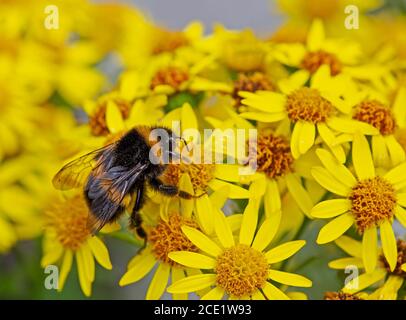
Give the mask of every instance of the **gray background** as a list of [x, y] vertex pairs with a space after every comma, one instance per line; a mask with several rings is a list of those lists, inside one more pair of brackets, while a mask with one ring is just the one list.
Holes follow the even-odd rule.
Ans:
[[249, 27], [254, 29], [260, 34], [267, 34], [278, 26], [282, 21], [282, 17], [277, 14], [275, 6], [274, 0], [255, 0], [251, 1], [243, 0], [122, 0], [118, 1], [98, 0], [95, 2], [112, 2], [132, 4], [136, 6], [149, 16], [156, 22], [167, 27], [177, 29], [181, 29], [190, 21], [196, 19], [202, 21], [210, 32], [212, 24], [218, 22], [231, 29], [239, 29]]

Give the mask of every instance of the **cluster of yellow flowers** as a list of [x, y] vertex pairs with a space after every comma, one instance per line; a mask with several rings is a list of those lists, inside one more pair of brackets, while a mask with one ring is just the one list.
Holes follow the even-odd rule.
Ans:
[[[259, 38], [251, 30], [233, 31], [218, 25], [207, 35], [201, 23], [192, 21], [182, 32], [156, 27], [131, 8], [114, 5], [93, 5], [84, 0], [52, 1], [59, 6], [61, 29], [49, 31], [43, 28], [45, 0], [0, 2], [0, 65], [0, 252], [7, 252], [19, 240], [43, 236], [42, 267], [52, 264], [60, 266], [58, 289], [62, 291], [75, 257], [80, 285], [85, 296], [91, 296], [95, 273], [95, 260], [106, 269], [113, 268], [104, 240], [113, 237], [133, 243], [135, 255], [119, 281], [120, 286], [131, 285], [155, 271], [146, 294], [146, 299], [159, 299], [166, 291], [175, 299], [187, 299], [192, 292], [202, 299], [308, 299], [304, 289], [324, 279], [310, 279], [296, 273], [297, 265], [289, 264], [289, 258], [312, 244], [303, 240], [303, 232], [309, 224], [317, 227], [316, 259], [323, 245], [332, 242], [348, 255], [317, 267], [335, 269], [358, 268], [360, 274], [338, 288], [318, 293], [326, 299], [345, 300], [372, 299], [404, 299], [406, 265], [406, 179], [406, 51], [401, 41], [406, 29], [406, 18], [396, 18], [390, 38], [382, 28], [386, 17], [359, 16], [364, 25], [358, 30], [339, 30], [344, 18], [332, 13], [341, 12], [348, 1], [279, 1], [280, 5], [292, 18], [269, 38]], [[144, 244], [121, 220], [106, 226], [94, 237], [87, 228], [88, 208], [81, 189], [60, 194], [51, 187], [52, 174], [65, 162], [115, 141], [134, 126], [172, 126], [173, 121], [179, 121], [181, 132], [193, 128], [201, 132], [205, 129], [258, 130], [255, 151], [256, 173], [241, 176], [239, 164], [180, 164], [171, 175], [171, 181], [181, 190], [197, 196], [191, 199], [169, 198], [147, 189], [147, 200], [141, 212], [147, 237]], [[110, 84], [99, 65], [109, 54], [119, 57], [123, 69], [116, 83]], [[353, 1], [366, 10], [379, 6], [376, 1]]]

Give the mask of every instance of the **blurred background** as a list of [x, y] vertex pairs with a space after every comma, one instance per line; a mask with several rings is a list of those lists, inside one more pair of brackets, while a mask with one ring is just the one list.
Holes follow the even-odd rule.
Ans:
[[[78, 108], [85, 99], [94, 99], [101, 93], [113, 87], [119, 73], [125, 66], [137, 60], [144, 48], [140, 47], [142, 32], [138, 32], [139, 20], [145, 19], [167, 29], [181, 30], [194, 20], [201, 21], [205, 27], [205, 33], [209, 35], [215, 24], [221, 24], [230, 29], [253, 29], [259, 37], [276, 39], [292, 26], [296, 27], [293, 41], [301, 41], [312, 18], [319, 17], [331, 22], [327, 27], [334, 33], [343, 32], [342, 15], [343, 4], [358, 3], [366, 16], [401, 17], [406, 11], [406, 0], [371, 1], [319, 0], [293, 1], [259, 0], [252, 1], [240, 0], [125, 0], [119, 1], [99, 0], [90, 2], [104, 5], [125, 4], [136, 9], [127, 25], [114, 29], [125, 19], [114, 8], [106, 6], [103, 10], [93, 12], [97, 18], [95, 22], [81, 11], [82, 1], [75, 0], [68, 6], [61, 5], [61, 15], [75, 27], [75, 31], [63, 30], [54, 38], [49, 38], [39, 26], [42, 20], [32, 22], [30, 17], [43, 17], [43, 5], [47, 5], [46, 1], [37, 1], [34, 11], [27, 10], [26, 4], [33, 5], [31, 0], [0, 0], [0, 276], [0, 299], [84, 299], [77, 280], [76, 268], [72, 268], [63, 293], [44, 289], [45, 275], [40, 263], [42, 254], [41, 241], [42, 224], [38, 215], [55, 195], [50, 182], [53, 175], [64, 160], [82, 148], [81, 134], [72, 129], [77, 121], [83, 121], [85, 115]], [[149, 276], [137, 283], [123, 288], [118, 286], [118, 281], [125, 272], [127, 263], [138, 250], [134, 245], [109, 237], [106, 241], [114, 267], [112, 271], [96, 268], [96, 281], [93, 286], [92, 299], [144, 299], [147, 286], [150, 282]], [[297, 272], [312, 278], [315, 272], [322, 281], [314, 283], [318, 293], [339, 288], [343, 279], [339, 274], [326, 268], [325, 255], [330, 260], [341, 255], [334, 246], [325, 246], [320, 250], [315, 250], [315, 236], [321, 225], [317, 222], [307, 226], [301, 236], [311, 244], [293, 259]], [[93, 39], [98, 49], [78, 58], [73, 52], [63, 55], [65, 63], [61, 64], [60, 52], [64, 50], [63, 45], [79, 34]], [[399, 35], [405, 37], [404, 18], [390, 19], [383, 23], [401, 23]], [[320, 298], [313, 288], [305, 290], [310, 298]], [[127, 28], [131, 34], [128, 38], [119, 36], [121, 28]], [[401, 52], [406, 55], [405, 41], [396, 41]], [[40, 45], [45, 42], [53, 49], [46, 53]], [[13, 62], [16, 51], [20, 51], [18, 63]], [[67, 112], [74, 117], [66, 117]]]

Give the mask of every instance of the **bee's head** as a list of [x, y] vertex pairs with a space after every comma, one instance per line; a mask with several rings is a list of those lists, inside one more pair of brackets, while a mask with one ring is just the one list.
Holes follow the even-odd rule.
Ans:
[[180, 159], [179, 146], [179, 142], [182, 138], [174, 134], [173, 131], [165, 127], [154, 127], [150, 130], [148, 142], [151, 148], [160, 159], [160, 163], [165, 164], [172, 163]]

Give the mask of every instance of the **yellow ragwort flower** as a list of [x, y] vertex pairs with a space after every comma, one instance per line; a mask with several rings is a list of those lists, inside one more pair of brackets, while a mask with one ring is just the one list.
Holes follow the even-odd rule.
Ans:
[[394, 217], [406, 227], [406, 214], [403, 190], [405, 186], [406, 178], [404, 171], [405, 163], [400, 164], [383, 175], [377, 173], [373, 163], [371, 152], [366, 137], [357, 133], [354, 137], [352, 152], [352, 161], [356, 176], [347, 168], [336, 160], [328, 151], [321, 149], [316, 151], [319, 158], [323, 165], [314, 167], [311, 172], [315, 180], [327, 190], [341, 198], [326, 200], [319, 203], [312, 209], [311, 215], [316, 218], [334, 218], [320, 230], [317, 240], [319, 244], [328, 243], [338, 238], [354, 225], [363, 238], [362, 245], [362, 252], [363, 262], [368, 273], [373, 272], [377, 262], [377, 240], [379, 227], [384, 256], [387, 260], [392, 271], [396, 268], [397, 250], [395, 237], [392, 225]]
[[215, 210], [213, 216], [215, 228], [215, 235], [208, 235], [192, 227], [183, 227], [182, 230], [188, 238], [201, 252], [195, 252], [179, 251], [170, 253], [168, 257], [182, 265], [192, 268], [205, 270], [204, 274], [189, 276], [172, 284], [167, 291], [171, 293], [188, 293], [211, 288], [201, 299], [221, 299], [226, 295], [231, 299], [260, 299], [279, 300], [290, 299], [282, 290], [270, 282], [270, 280], [287, 285], [302, 287], [310, 287], [313, 283], [303, 276], [274, 269], [273, 264], [286, 260], [306, 244], [304, 240], [298, 240], [285, 243], [268, 250], [267, 248], [273, 239], [278, 229], [279, 223], [277, 215], [267, 218], [259, 225], [258, 220], [258, 201], [250, 200], [243, 214], [238, 240], [235, 240], [230, 226], [225, 216], [219, 209]]

